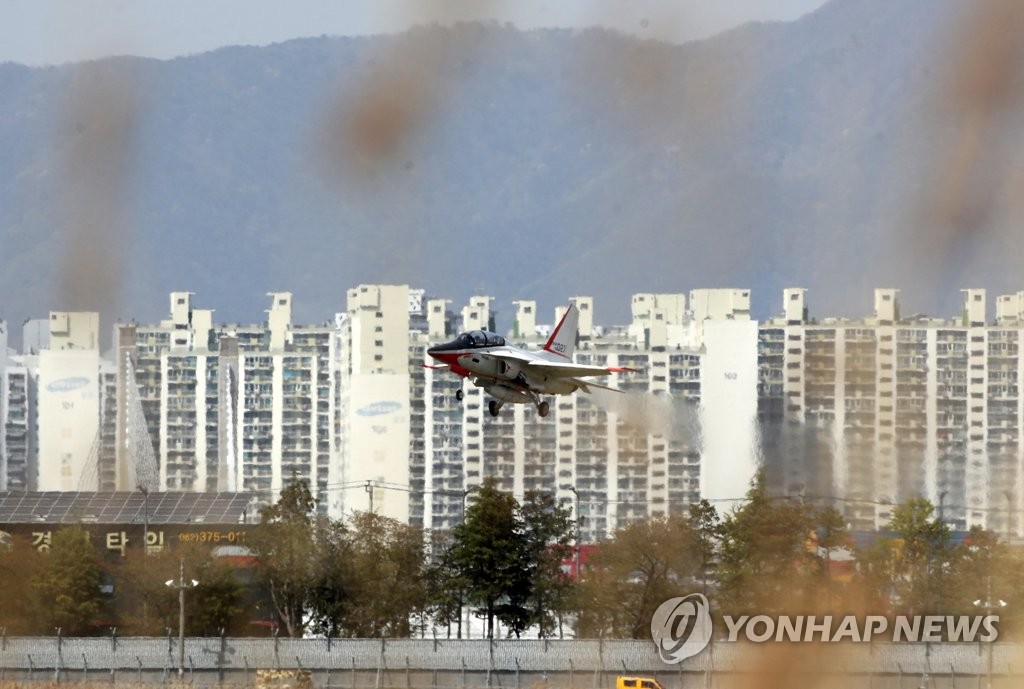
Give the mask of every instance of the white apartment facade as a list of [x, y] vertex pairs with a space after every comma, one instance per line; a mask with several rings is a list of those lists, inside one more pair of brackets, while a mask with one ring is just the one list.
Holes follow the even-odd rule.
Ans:
[[212, 311], [192, 308], [190, 292], [171, 293], [171, 317], [155, 326], [122, 325], [118, 330], [118, 464], [122, 490], [137, 489], [123, 482], [139, 475], [140, 452], [131, 450], [133, 398], [137, 397], [150, 442], [157, 475], [151, 490], [210, 491], [250, 491], [259, 505], [274, 502], [285, 484], [294, 478], [307, 481], [326, 510], [333, 465], [337, 463], [338, 434], [336, 389], [338, 374], [337, 339], [335, 326], [294, 326], [291, 322], [292, 294], [283, 292], [267, 294], [272, 302], [264, 325], [213, 325]]
[[769, 486], [778, 493], [831, 502], [844, 510], [853, 528], [869, 530], [882, 527], [890, 518], [893, 506], [911, 497], [927, 497], [937, 508], [940, 517], [958, 531], [977, 525], [1005, 534], [1022, 535], [1021, 500], [1024, 490], [1021, 437], [1024, 404], [1019, 385], [1024, 366], [1019, 344], [1024, 331], [1019, 294], [999, 298], [995, 323], [986, 322], [985, 290], [964, 289], [964, 309], [960, 319], [906, 318], [900, 315], [897, 289], [876, 289], [874, 316], [860, 320], [834, 319], [808, 321], [804, 290], [792, 289], [784, 293], [784, 315], [760, 326], [760, 416]]
[[[633, 521], [687, 511], [702, 496], [701, 417], [739, 411], [747, 414], [748, 434], [724, 427], [717, 440], [749, 443], [739, 454], [745, 462], [739, 471], [732, 458], [710, 472], [722, 475], [729, 492], [743, 494], [752, 478], [756, 418], [756, 323], [749, 321], [749, 290], [727, 290], [729, 299], [715, 302], [718, 290], [695, 291], [691, 298], [711, 297], [719, 308], [704, 311], [705, 322], [696, 328], [692, 312], [687, 308], [687, 294], [634, 295], [632, 322], [626, 327], [603, 328], [594, 324], [594, 301], [587, 296], [573, 299], [580, 312], [580, 338], [576, 352], [577, 362], [604, 366], [636, 368], [636, 373], [615, 374], [608, 382], [624, 392], [584, 392], [552, 399], [552, 415], [542, 420], [530, 405], [510, 405], [497, 418], [486, 413], [485, 394], [448, 372], [421, 368], [429, 344], [452, 337], [456, 332], [487, 327], [494, 321], [490, 297], [474, 297], [461, 311], [461, 319], [441, 319], [446, 304], [439, 300], [428, 305], [427, 316], [435, 319], [426, 336], [419, 334], [410, 365], [423, 378], [424, 475], [411, 492], [415, 522], [429, 529], [448, 530], [461, 520], [466, 501], [485, 476], [498, 477], [499, 486], [521, 499], [530, 491], [549, 492], [581, 517], [581, 538], [596, 540]], [[702, 363], [709, 354], [701, 340], [706, 334], [725, 333], [725, 340], [745, 343], [742, 376], [729, 377], [734, 386], [749, 388], [738, 397], [714, 394], [702, 401], [702, 387], [717, 391], [730, 386], [716, 381], [702, 380]], [[515, 315], [508, 339], [519, 347], [541, 347], [552, 327], [538, 324], [536, 302], [523, 300], [514, 303]], [[461, 384], [466, 395], [461, 403], [454, 394]], [[564, 306], [555, 311], [553, 323], [563, 314]]]
[[[272, 293], [265, 324], [214, 325], [212, 311], [193, 308], [190, 293], [172, 293], [170, 317], [159, 324], [118, 326], [115, 374], [99, 358], [95, 315], [51, 313], [49, 332], [34, 338], [37, 355], [6, 355], [0, 392], [0, 488], [74, 490], [102, 487], [137, 490], [141, 452], [130, 441], [141, 436], [151, 447], [155, 490], [251, 491], [260, 503], [271, 502], [291, 477], [308, 480], [323, 512], [336, 516], [368, 509], [428, 528], [445, 531], [459, 522], [476, 486], [489, 475], [521, 499], [530, 491], [550, 492], [582, 518], [583, 540], [594, 541], [635, 520], [682, 512], [704, 496], [725, 511], [744, 494], [756, 469], [762, 466], [773, 493], [840, 506], [854, 529], [884, 526], [894, 505], [911, 496], [928, 496], [955, 529], [977, 525], [1022, 536], [1024, 483], [1022, 447], [1024, 292], [998, 297], [994, 322], [987, 321], [985, 290], [964, 290], [964, 312], [957, 320], [902, 316], [897, 289], [876, 289], [874, 315], [863, 319], [810, 319], [804, 289], [785, 289], [781, 316], [759, 324], [750, 318], [750, 290], [733, 289], [633, 295], [630, 324], [601, 327], [590, 297], [573, 298], [581, 313], [577, 362], [637, 369], [608, 379], [622, 394], [603, 391], [553, 398], [551, 416], [540, 420], [531, 405], [509, 405], [496, 419], [487, 414], [483, 391], [447, 372], [423, 367], [426, 348], [467, 329], [493, 329], [497, 314], [493, 299], [478, 295], [459, 308], [404, 285], [360, 285], [347, 293], [346, 310], [325, 326], [294, 326], [290, 293]], [[524, 347], [539, 347], [560, 315], [541, 319], [534, 300], [515, 301], [509, 341]]]

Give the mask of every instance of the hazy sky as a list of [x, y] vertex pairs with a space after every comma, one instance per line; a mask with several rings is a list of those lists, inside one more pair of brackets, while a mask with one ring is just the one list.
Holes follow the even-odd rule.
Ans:
[[511, 22], [521, 28], [603, 25], [644, 36], [681, 42], [706, 37], [749, 21], [792, 20], [823, 4], [825, 0], [511, 0], [442, 1], [438, 0], [295, 0], [276, 2], [264, 0], [0, 0], [0, 60], [34, 65], [63, 63], [115, 54], [132, 54], [160, 58], [204, 52], [225, 45], [264, 45], [299, 37], [325, 35], [358, 35], [399, 31], [416, 24], [465, 20], [494, 20]]

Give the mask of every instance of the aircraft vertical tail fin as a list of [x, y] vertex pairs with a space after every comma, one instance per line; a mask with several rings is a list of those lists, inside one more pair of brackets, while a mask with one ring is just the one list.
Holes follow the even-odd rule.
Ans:
[[570, 304], [562, 318], [556, 326], [543, 348], [544, 352], [548, 353], [552, 359], [565, 359], [572, 360], [578, 332], [579, 313], [575, 304]]

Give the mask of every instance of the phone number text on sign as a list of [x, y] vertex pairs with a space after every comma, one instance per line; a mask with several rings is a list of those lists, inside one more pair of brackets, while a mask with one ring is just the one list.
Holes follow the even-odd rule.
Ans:
[[184, 532], [179, 534], [179, 541], [186, 543], [244, 543], [245, 539], [246, 533], [242, 531], [221, 532], [217, 531], [201, 531], [199, 532]]

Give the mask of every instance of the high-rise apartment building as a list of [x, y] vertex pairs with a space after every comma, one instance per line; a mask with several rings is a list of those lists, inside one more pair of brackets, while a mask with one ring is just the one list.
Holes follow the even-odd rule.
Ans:
[[340, 319], [341, 370], [340, 375], [341, 462], [339, 480], [332, 485], [329, 512], [335, 514], [357, 510], [372, 510], [403, 521], [408, 520], [410, 503], [410, 467], [411, 381], [409, 361], [410, 311], [421, 308], [422, 292], [410, 290], [407, 285], [362, 285], [348, 291], [346, 312]]
[[[155, 325], [119, 325], [113, 364], [99, 358], [96, 315], [55, 312], [25, 336], [33, 351], [15, 355], [0, 336], [0, 489], [246, 491], [264, 505], [293, 477], [309, 481], [322, 511], [334, 516], [367, 509], [432, 529], [447, 530], [459, 523], [476, 486], [489, 475], [521, 499], [531, 490], [549, 493], [582, 517], [582, 538], [593, 541], [637, 519], [682, 512], [703, 496], [725, 509], [743, 496], [759, 465], [773, 493], [840, 507], [854, 529], [877, 529], [887, 521], [894, 505], [910, 497], [927, 496], [955, 529], [981, 525], [1002, 533], [1023, 533], [1024, 463], [1021, 335], [1024, 331], [1024, 292], [998, 297], [994, 322], [987, 321], [985, 290], [964, 290], [964, 311], [954, 320], [902, 314], [897, 289], [876, 289], [873, 315], [862, 319], [810, 318], [805, 289], [785, 289], [781, 315], [759, 324], [751, 319], [749, 289], [692, 290], [689, 294], [633, 295], [629, 324], [602, 326], [590, 297], [574, 297], [580, 313], [578, 363], [634, 369], [606, 380], [622, 392], [597, 391], [550, 398], [551, 414], [542, 420], [531, 405], [508, 405], [497, 418], [487, 414], [484, 391], [446, 371], [423, 367], [426, 348], [468, 329], [494, 329], [498, 314], [492, 298], [477, 295], [458, 308], [406, 285], [360, 285], [347, 293], [346, 309], [327, 325], [293, 326], [291, 293], [272, 293], [265, 323], [246, 325], [215, 324], [211, 310], [194, 309], [191, 293], [172, 293], [168, 319]], [[564, 307], [543, 319], [534, 300], [515, 301], [506, 339], [527, 349], [541, 347]]]
[[[291, 293], [272, 293], [266, 324], [214, 326], [211, 310], [192, 309], [190, 293], [171, 293], [171, 317], [155, 326], [123, 325], [118, 330], [118, 436], [120, 489], [134, 490], [139, 486], [130, 484], [155, 471], [149, 490], [220, 491], [250, 491], [260, 503], [272, 502], [292, 477], [307, 481], [326, 511], [333, 459], [337, 455], [338, 430], [335, 390], [338, 376], [336, 327], [329, 325], [308, 327], [291, 325]], [[147, 430], [153, 466], [146, 467], [145, 448], [134, 447], [130, 439], [141, 426]]]
[[[700, 418], [729, 411], [720, 405], [748, 415], [749, 434], [737, 433], [735, 427], [724, 428], [720, 441], [735, 437], [753, 442], [756, 413], [756, 323], [749, 321], [749, 290], [727, 291], [746, 294], [748, 302], [740, 308], [727, 307], [703, 312], [706, 322], [696, 327], [685, 295], [635, 295], [632, 322], [624, 327], [595, 326], [593, 299], [584, 296], [572, 299], [580, 311], [580, 331], [576, 357], [578, 363], [636, 369], [608, 380], [623, 393], [598, 390], [553, 398], [551, 416], [540, 419], [531, 405], [510, 405], [496, 418], [487, 414], [484, 391], [444, 370], [422, 369], [426, 348], [461, 331], [493, 327], [492, 299], [474, 296], [455, 324], [440, 316], [446, 309], [442, 301], [429, 302], [426, 316], [437, 318], [426, 339], [419, 333], [411, 364], [423, 379], [424, 477], [412, 487], [412, 520], [428, 528], [446, 530], [458, 523], [475, 487], [488, 475], [521, 499], [530, 491], [548, 492], [582, 516], [582, 538], [594, 541], [635, 520], [682, 512], [700, 499], [702, 482]], [[738, 325], [748, 350], [741, 369], [733, 365], [733, 376], [706, 383], [712, 391], [747, 385], [745, 410], [729, 395], [702, 400], [702, 362], [708, 355], [701, 342], [704, 333], [719, 333]], [[513, 326], [506, 339], [521, 347], [540, 348], [553, 326], [538, 323], [535, 301], [516, 301]], [[743, 494], [749, 480], [730, 466], [730, 481]], [[741, 453], [752, 476], [754, 446]], [[459, 403], [454, 393], [462, 386], [465, 398]], [[557, 322], [565, 309], [557, 309], [552, 322]], [[736, 333], [723, 337], [726, 342], [736, 341]]]
[[[52, 312], [47, 320], [26, 323], [25, 354], [16, 354], [7, 349], [6, 333], [0, 347], [0, 488], [11, 490], [96, 490], [105, 488], [110, 479], [113, 451], [112, 422], [112, 368], [100, 358], [98, 340], [98, 314], [85, 312]], [[48, 326], [45, 335], [41, 334], [40, 323]]]
[[1021, 535], [1022, 460], [1021, 431], [1024, 407], [1019, 384], [1024, 365], [1019, 346], [1021, 337], [1020, 294], [999, 298], [995, 324], [986, 323], [985, 290], [966, 289], [962, 317], [953, 320], [901, 315], [897, 289], [875, 289], [875, 315], [861, 320], [836, 319], [808, 320], [804, 290], [792, 289], [784, 293], [784, 315], [760, 327], [760, 406], [763, 452], [770, 486], [779, 493], [831, 500], [844, 511], [855, 529], [874, 529], [886, 524], [894, 505], [911, 497], [924, 496], [935, 504], [942, 519], [961, 530], [977, 524], [1000, 533]]

